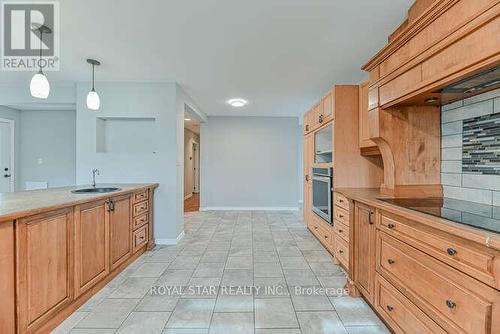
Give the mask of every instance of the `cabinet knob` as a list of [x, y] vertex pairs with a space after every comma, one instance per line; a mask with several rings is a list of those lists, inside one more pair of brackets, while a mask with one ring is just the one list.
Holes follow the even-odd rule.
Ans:
[[323, 115], [319, 115], [319, 122], [322, 123], [324, 119], [323, 120]]
[[305, 180], [308, 181], [309, 181], [309, 176], [307, 173], [305, 176]]
[[338, 230], [339, 233], [343, 233], [343, 230]]
[[388, 305], [386, 306], [388, 307], [386, 307], [389, 312], [393, 311], [394, 308], [392, 306]]
[[447, 251], [448, 255], [453, 256], [457, 254], [457, 251], [456, 250], [452, 248], [448, 248]]
[[339, 250], [339, 253], [342, 254], [345, 252], [343, 250]]
[[305, 127], [306, 131], [309, 131], [309, 125], [306, 125]]
[[446, 304], [449, 309], [454, 309], [456, 307], [456, 303], [449, 299], [447, 301], [446, 299]]
[[395, 227], [395, 225], [393, 224], [388, 224], [388, 228], [390, 229], [394, 229]]
[[341, 199], [339, 199], [339, 202], [341, 203], [345, 202]]
[[389, 260], [387, 261], [389, 265], [391, 265], [395, 263], [395, 261], [391, 259], [387, 259]]
[[341, 214], [339, 214], [339, 218], [343, 218], [345, 217]]

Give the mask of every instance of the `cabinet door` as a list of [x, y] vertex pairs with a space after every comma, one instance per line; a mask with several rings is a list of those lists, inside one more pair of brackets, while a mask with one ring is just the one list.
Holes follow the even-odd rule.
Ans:
[[314, 134], [309, 134], [304, 137], [304, 221], [306, 225], [309, 223], [310, 216], [312, 211], [312, 193], [311, 195], [312, 187], [312, 166], [314, 158]]
[[109, 223], [110, 227], [110, 246], [111, 270], [113, 270], [129, 258], [132, 253], [131, 228], [132, 214], [131, 199], [130, 195], [126, 195], [113, 198], [110, 201]]
[[354, 263], [355, 271], [354, 273], [356, 285], [367, 299], [373, 302], [374, 292], [375, 270], [375, 210], [371, 207], [359, 203], [355, 203], [354, 220]]
[[32, 333], [68, 305], [73, 300], [72, 285], [73, 280], [72, 253], [73, 246], [71, 241], [73, 233], [72, 209], [64, 209], [20, 220], [17, 224], [16, 236], [17, 282], [17, 305], [18, 331]]
[[322, 100], [322, 108], [323, 122], [327, 122], [334, 118], [334, 110], [333, 95], [333, 91], [327, 94]]
[[105, 200], [89, 203], [75, 207], [75, 294], [78, 296], [93, 286], [104, 278], [109, 272], [109, 217]]
[[376, 150], [377, 146], [370, 138], [369, 132], [368, 105], [368, 99], [369, 83], [368, 81], [361, 84], [359, 88], [359, 146], [362, 150], [362, 153], [368, 149], [372, 149]]

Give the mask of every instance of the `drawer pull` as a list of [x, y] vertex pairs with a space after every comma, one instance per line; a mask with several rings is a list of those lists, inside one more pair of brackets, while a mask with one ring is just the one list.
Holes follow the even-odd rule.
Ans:
[[387, 304], [387, 309], [389, 312], [393, 311], [394, 308], [392, 306], [388, 305]]
[[448, 248], [447, 251], [448, 255], [453, 256], [457, 254], [457, 251], [456, 250], [452, 248]]
[[328, 239], [328, 236], [324, 236], [325, 239]]
[[339, 218], [343, 218], [345, 217], [341, 214], [339, 214]]
[[370, 210], [368, 218], [370, 226], [371, 225], [374, 223], [372, 217], [374, 213], [375, 212], [371, 211]]
[[456, 307], [456, 303], [451, 300], [447, 300], [446, 303], [447, 307], [450, 309], [454, 309]]
[[338, 230], [339, 233], [343, 233], [343, 230]]
[[342, 203], [344, 202], [343, 199], [339, 199], [339, 202]]
[[388, 224], [388, 228], [391, 229], [395, 228], [395, 225], [393, 224]]
[[339, 250], [339, 253], [342, 254], [345, 252], [343, 250]]
[[387, 259], [389, 260], [387, 261], [389, 265], [391, 265], [395, 263], [395, 261], [391, 259]]
[[317, 230], [319, 228], [316, 226], [314, 226], [314, 229]]

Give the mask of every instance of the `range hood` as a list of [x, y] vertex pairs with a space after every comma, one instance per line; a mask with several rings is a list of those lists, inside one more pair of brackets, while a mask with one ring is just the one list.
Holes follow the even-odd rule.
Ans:
[[465, 79], [442, 88], [438, 93], [442, 94], [442, 101], [451, 101], [465, 98], [499, 88], [500, 88], [500, 66], [497, 66]]

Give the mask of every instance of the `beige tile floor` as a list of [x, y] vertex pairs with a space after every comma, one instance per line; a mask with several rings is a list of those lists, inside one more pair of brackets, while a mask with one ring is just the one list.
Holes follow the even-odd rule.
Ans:
[[201, 212], [185, 214], [186, 237], [177, 245], [159, 247], [143, 255], [60, 325], [53, 333], [104, 333], [199, 334], [204, 333], [305, 334], [326, 333], [367, 334], [390, 333], [363, 299], [347, 297], [342, 288], [345, 282], [345, 276], [341, 269], [333, 263], [331, 257], [304, 226], [300, 213], [294, 212]]

